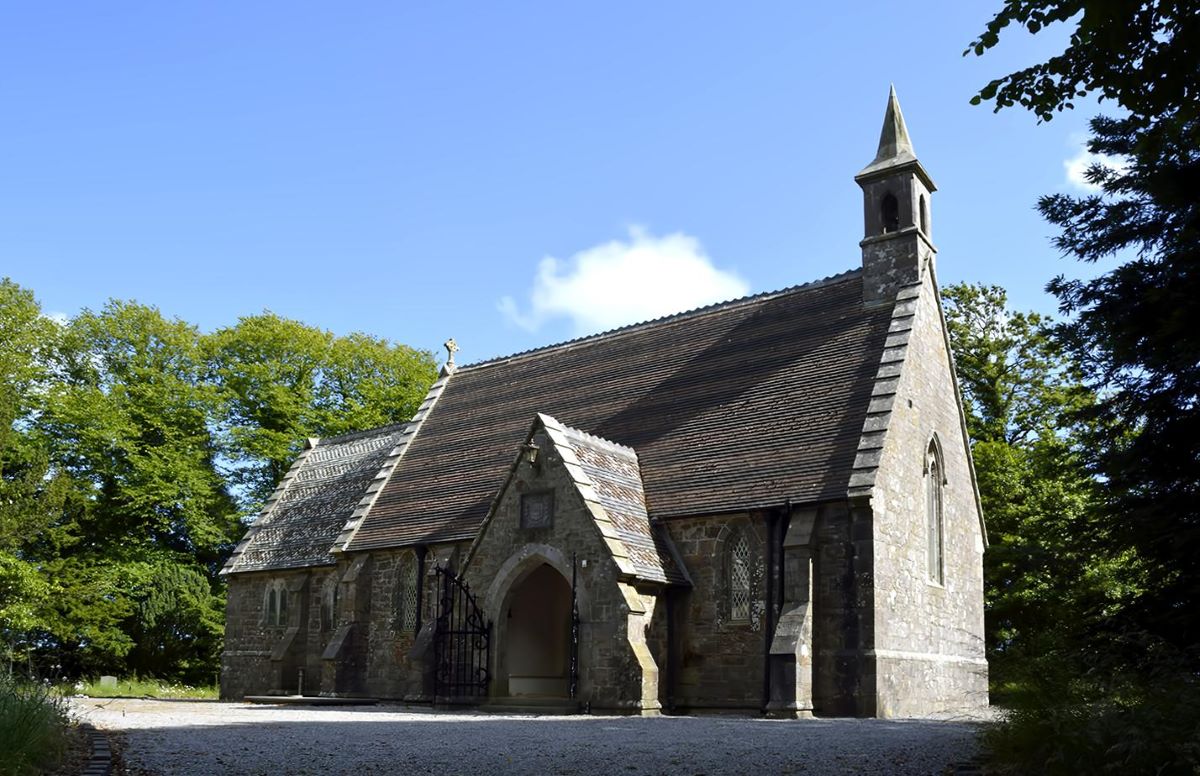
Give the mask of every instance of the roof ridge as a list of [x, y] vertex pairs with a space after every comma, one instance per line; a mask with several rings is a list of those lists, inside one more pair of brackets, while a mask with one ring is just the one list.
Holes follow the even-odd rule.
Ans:
[[381, 436], [385, 434], [403, 430], [409, 424], [409, 420], [403, 422], [395, 423], [363, 430], [347, 432], [337, 435], [326, 437], [318, 437], [317, 446], [332, 443], [343, 443], [370, 436]]
[[632, 447], [601, 436], [596, 435], [575, 427], [569, 426], [562, 424], [564, 429], [585, 438], [584, 440], [598, 442], [608, 446], [616, 448], [621, 451], [630, 453], [637, 459], [637, 451]]
[[861, 274], [861, 266], [846, 271], [805, 283], [716, 303], [630, 324], [612, 329], [481, 361], [457, 367], [456, 373], [494, 366], [541, 353], [588, 343], [621, 335], [653, 325], [694, 317], [771, 298], [831, 285]]

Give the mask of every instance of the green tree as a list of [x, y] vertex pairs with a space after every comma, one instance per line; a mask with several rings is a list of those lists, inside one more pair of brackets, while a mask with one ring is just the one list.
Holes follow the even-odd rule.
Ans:
[[[987, 84], [972, 102], [993, 101], [997, 109], [1020, 104], [1045, 121], [1089, 94], [1112, 106], [1111, 115], [1092, 119], [1089, 151], [1103, 156], [1086, 173], [1097, 192], [1082, 196], [1052, 194], [1038, 200], [1040, 213], [1061, 230], [1053, 242], [1064, 254], [1090, 264], [1106, 258], [1116, 266], [1089, 279], [1056, 278], [1048, 285], [1067, 317], [1055, 333], [1097, 391], [1097, 401], [1074, 416], [1085, 428], [1079, 449], [1102, 494], [1090, 532], [1097, 550], [1080, 560], [1089, 569], [1113, 562], [1139, 572], [1122, 606], [1112, 608], [1091, 639], [1076, 644], [1070, 660], [1087, 671], [1047, 672], [1035, 683], [1042, 695], [992, 731], [989, 748], [1014, 771], [1036, 773], [1120, 772], [1195, 773], [1200, 767], [1200, 688], [1197, 681], [1200, 652], [1200, 345], [1200, 170], [1200, 0], [1125, 2], [1101, 0], [1007, 0], [970, 49], [981, 55], [998, 42], [1002, 29], [1014, 23], [1033, 33], [1054, 22], [1073, 26], [1069, 42], [1062, 54]], [[1064, 613], [1074, 623], [1078, 612]]]
[[215, 408], [215, 392], [203, 382], [198, 330], [182, 321], [165, 319], [155, 308], [114, 300], [100, 312], [83, 311], [68, 326], [58, 360], [60, 379], [52, 389], [42, 426], [52, 441], [56, 463], [86, 487], [92, 500], [85, 532], [90, 540], [120, 546], [122, 554], [137, 559], [151, 552], [170, 552], [193, 559], [215, 572], [238, 532], [233, 506], [214, 464], [216, 447], [209, 424]]
[[1116, 161], [1090, 167], [1087, 179], [1099, 189], [1089, 196], [1049, 195], [1039, 201], [1040, 212], [1061, 230], [1054, 243], [1066, 254], [1088, 263], [1111, 257], [1118, 266], [1090, 279], [1055, 278], [1049, 286], [1070, 318], [1059, 329], [1060, 338], [1082, 366], [1101, 399], [1085, 414], [1094, 432], [1086, 445], [1088, 465], [1105, 482], [1106, 528], [1115, 548], [1135, 552], [1148, 566], [1152, 583], [1127, 613], [1150, 632], [1186, 650], [1200, 642], [1200, 380], [1200, 230], [1200, 0], [1115, 3], [1098, 0], [1008, 0], [970, 50], [980, 54], [996, 44], [1003, 28], [1015, 23], [1034, 33], [1054, 21], [1075, 25], [1063, 54], [987, 84], [973, 101], [993, 100], [996, 108], [1025, 106], [1045, 121], [1089, 93], [1115, 104], [1116, 116], [1094, 118], [1088, 149]]
[[988, 520], [991, 545], [985, 559], [986, 628], [993, 683], [1002, 694], [1027, 685], [1030, 677], [1063, 666], [1093, 634], [1099, 623], [1126, 604], [1139, 582], [1137, 559], [1122, 552], [1110, 557], [1097, 516], [1102, 497], [1098, 484], [1086, 469], [1080, 453], [1086, 425], [1068, 422], [1094, 403], [1095, 396], [1083, 383], [1079, 370], [1053, 336], [1052, 322], [1037, 314], [1010, 310], [1004, 290], [997, 287], [960, 284], [943, 289], [949, 332], [965, 402], [983, 508]]
[[254, 514], [278, 482], [307, 437], [326, 436], [407, 421], [414, 413], [437, 374], [432, 354], [358, 332], [344, 337], [269, 313], [241, 318], [237, 325], [216, 331], [206, 341], [210, 379], [219, 391], [223, 404], [218, 426], [222, 432], [225, 471], [241, 498], [244, 515]]
[[0, 637], [11, 659], [13, 652], [23, 647], [24, 637], [39, 620], [41, 610], [49, 599], [50, 589], [37, 559], [31, 555], [30, 546], [54, 521], [65, 495], [65, 481], [50, 474], [48, 451], [30, 427], [43, 406], [42, 400], [47, 383], [46, 355], [60, 333], [57, 324], [45, 317], [32, 293], [5, 278], [0, 281]]
[[[38, 426], [49, 445], [54, 468], [70, 476], [72, 486], [59, 517], [58, 530], [45, 533], [38, 546], [52, 591], [53, 607], [44, 615], [42, 641], [72, 671], [120, 670], [131, 651], [139, 648], [138, 614], [155, 594], [162, 567], [170, 566], [207, 579], [209, 605], [218, 606], [216, 574], [240, 532], [235, 506], [215, 466], [216, 447], [210, 426], [216, 404], [215, 390], [204, 382], [198, 330], [182, 321], [165, 319], [156, 309], [130, 302], [113, 301], [99, 312], [83, 311], [64, 330], [52, 361], [55, 373]], [[167, 662], [140, 666], [160, 676], [174, 676], [180, 666]], [[195, 661], [212, 660], [212, 649], [200, 640], [191, 640], [198, 651]]]
[[125, 659], [125, 669], [139, 674], [163, 676], [165, 668], [171, 676], [193, 684], [202, 684], [211, 680], [219, 665], [224, 623], [224, 600], [211, 594], [210, 581], [194, 566], [171, 563], [158, 563], [151, 569], [138, 600], [123, 628], [130, 636], [133, 645]]
[[205, 337], [189, 323], [165, 318], [155, 307], [114, 300], [98, 311], [85, 310], [63, 325], [44, 317], [33, 294], [6, 280], [0, 282], [0, 631], [9, 654], [34, 651], [44, 668], [60, 664], [68, 674], [135, 671], [167, 678], [207, 681], [217, 669], [222, 636], [223, 590], [217, 574], [243, 529], [238, 518], [269, 493], [306, 436], [331, 435], [409, 419], [435, 375], [432, 355], [361, 334], [341, 337], [266, 313]]

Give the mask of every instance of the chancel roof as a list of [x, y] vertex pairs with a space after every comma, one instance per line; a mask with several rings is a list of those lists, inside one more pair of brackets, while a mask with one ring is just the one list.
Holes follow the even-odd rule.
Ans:
[[311, 441], [295, 462], [223, 569], [224, 573], [293, 568], [335, 563], [330, 547], [380, 473], [404, 435], [406, 425], [399, 425]]
[[473, 538], [512, 462], [514, 444], [524, 437], [531, 417], [544, 412], [573, 428], [636, 450], [645, 507], [649, 518], [725, 513], [844, 497], [888, 327], [890, 306], [864, 307], [860, 270], [823, 281], [726, 303], [542, 349], [460, 368], [445, 380], [374, 504], [339, 549], [356, 550]]

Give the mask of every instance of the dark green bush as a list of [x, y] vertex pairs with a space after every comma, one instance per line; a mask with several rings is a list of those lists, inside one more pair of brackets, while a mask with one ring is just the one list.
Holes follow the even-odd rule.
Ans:
[[[1005, 719], [985, 732], [985, 747], [989, 751], [992, 770], [999, 773], [1056, 775], [1061, 774], [1183, 774], [1190, 776], [1200, 775], [1200, 680], [1195, 673], [1175, 667], [1129, 675], [1111, 675], [1095, 681], [1092, 689], [1104, 692], [1080, 693], [1055, 682], [1047, 682], [1025, 695], [1019, 706], [1008, 712]], [[1057, 696], [1047, 692], [1057, 684], [1060, 691]]]

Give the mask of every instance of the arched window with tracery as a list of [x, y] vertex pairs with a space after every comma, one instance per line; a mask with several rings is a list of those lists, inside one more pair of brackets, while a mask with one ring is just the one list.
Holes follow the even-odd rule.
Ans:
[[414, 552], [404, 552], [399, 558], [397, 573], [396, 604], [396, 617], [397, 629], [403, 633], [410, 633], [415, 632], [418, 620], [419, 592], [418, 565]]
[[323, 630], [331, 630], [336, 627], [338, 619], [337, 613], [339, 580], [335, 572], [326, 581], [321, 598], [321, 621]]
[[268, 626], [281, 626], [287, 624], [288, 594], [285, 582], [277, 580], [269, 584], [265, 596], [264, 608], [266, 616], [265, 621]]
[[925, 459], [925, 496], [927, 543], [927, 573], [929, 581], [939, 585], [944, 583], [944, 533], [943, 490], [946, 482], [940, 447], [935, 436], [927, 448]]

